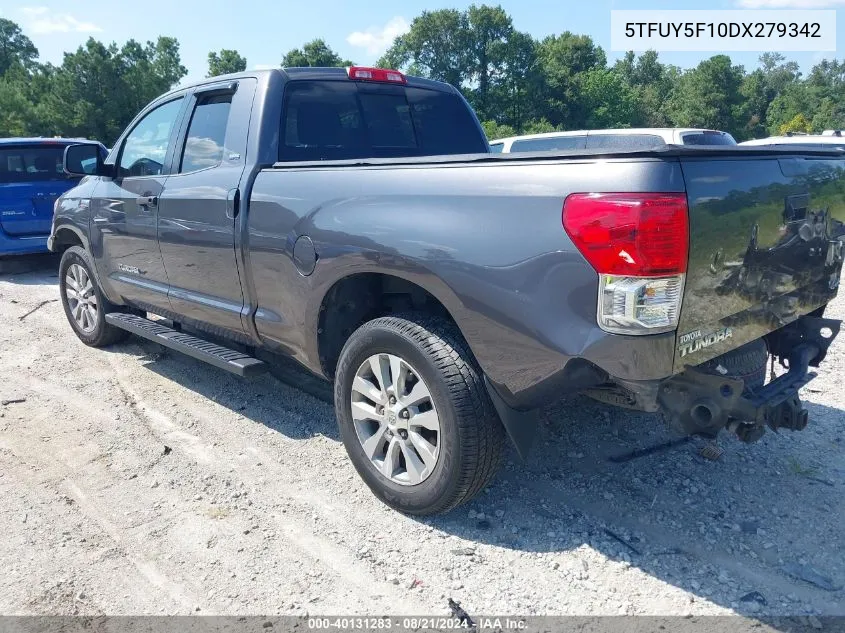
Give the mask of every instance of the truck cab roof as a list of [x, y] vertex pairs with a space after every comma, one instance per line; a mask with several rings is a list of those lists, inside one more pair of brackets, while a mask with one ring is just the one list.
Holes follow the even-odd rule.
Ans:
[[[224, 82], [228, 80], [235, 81], [245, 78], [260, 78], [273, 74], [277, 74], [288, 80], [351, 80], [349, 74], [351, 68], [364, 68], [362, 67], [281, 67], [271, 69], [249, 70], [206, 78], [198, 81], [183, 84], [158, 98], [160, 100], [171, 94], [195, 88], [206, 85]], [[404, 79], [404, 85], [414, 87], [430, 89], [453, 93], [458, 91], [447, 83], [404, 74], [397, 71], [389, 71], [400, 74]], [[367, 67], [368, 70], [382, 70], [374, 69]]]

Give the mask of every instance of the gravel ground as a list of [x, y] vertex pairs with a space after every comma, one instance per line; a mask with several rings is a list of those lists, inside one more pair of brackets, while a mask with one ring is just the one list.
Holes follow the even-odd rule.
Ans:
[[[0, 493], [4, 507], [0, 517], [0, 614], [448, 614], [450, 597], [471, 614], [726, 614], [811, 616], [845, 615], [845, 494], [845, 391], [845, 334], [835, 343], [819, 377], [804, 389], [812, 421], [803, 433], [768, 434], [757, 444], [747, 446], [727, 436], [720, 438], [722, 457], [712, 462], [700, 456], [698, 439], [620, 464], [610, 458], [673, 439], [659, 420], [574, 397], [544, 411], [541, 433], [529, 462], [522, 464], [513, 452], [493, 485], [475, 501], [444, 517], [415, 521], [377, 503], [352, 468], [339, 441], [331, 405], [267, 375], [245, 381], [137, 338], [104, 351], [87, 348], [73, 336], [59, 304], [54, 259], [29, 260], [29, 270], [0, 276]], [[845, 318], [845, 297], [830, 308], [828, 315]]]

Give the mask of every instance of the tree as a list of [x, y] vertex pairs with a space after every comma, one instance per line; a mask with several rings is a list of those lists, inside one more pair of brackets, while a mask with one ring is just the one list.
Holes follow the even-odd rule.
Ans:
[[535, 42], [530, 35], [515, 30], [510, 17], [501, 6], [472, 5], [465, 11], [446, 9], [424, 12], [412, 21], [409, 31], [397, 39], [376, 65], [404, 70], [408, 73], [450, 83], [463, 91], [481, 119], [509, 125], [519, 130], [526, 119], [534, 115], [533, 104], [537, 101], [539, 69], [536, 64]]
[[25, 136], [29, 134], [33, 126], [31, 118], [34, 113], [34, 105], [27, 100], [23, 86], [18, 82], [2, 77], [0, 81], [0, 136], [4, 137]]
[[547, 120], [544, 118], [540, 118], [542, 119], [529, 121], [525, 126], [523, 130], [523, 134], [536, 134], [553, 132], [562, 129], [553, 125]]
[[376, 65], [380, 66], [406, 70], [412, 74], [446, 82], [460, 88], [469, 75], [469, 43], [468, 22], [466, 14], [454, 9], [443, 9], [435, 11], [425, 11], [413, 20], [407, 33], [398, 37]]
[[37, 49], [30, 39], [23, 34], [18, 24], [5, 18], [0, 18], [0, 75], [5, 75], [11, 67], [18, 65], [27, 70], [31, 70], [35, 65], [39, 54]]
[[619, 73], [611, 69], [598, 68], [586, 72], [581, 85], [581, 99], [584, 105], [584, 109], [587, 114], [586, 127], [593, 129], [630, 127], [637, 117], [637, 98], [634, 92]]
[[120, 82], [126, 86], [126, 102], [124, 106], [128, 112], [136, 112], [157, 96], [169, 90], [187, 74], [187, 69], [181, 64], [178, 41], [170, 37], [160, 37], [154, 42], [148, 42], [143, 46], [134, 40], [129, 40], [120, 50], [115, 59], [120, 75]]
[[67, 136], [82, 136], [96, 138], [107, 144], [111, 144], [139, 110], [156, 97], [172, 88], [188, 72], [180, 61], [178, 42], [174, 38], [159, 37], [156, 42], [147, 42], [145, 46], [131, 39], [120, 48], [114, 43], [107, 46], [91, 38], [74, 53], [66, 53], [62, 65], [51, 72], [49, 79], [49, 87], [41, 97], [43, 115], [41, 125], [50, 132]]
[[824, 97], [820, 101], [813, 114], [811, 125], [812, 130], [819, 133], [826, 129], [845, 129], [845, 107], [840, 100], [829, 97]]
[[239, 54], [236, 50], [228, 49], [222, 49], [219, 54], [216, 52], [209, 52], [208, 57], [208, 62], [209, 68], [207, 77], [212, 77], [227, 74], [241, 72], [247, 69], [247, 60]]
[[323, 39], [315, 39], [303, 45], [302, 49], [293, 49], [287, 52], [283, 57], [281, 63], [282, 67], [339, 67], [354, 66], [353, 62], [348, 60], [344, 60], [327, 45]]
[[780, 126], [778, 133], [781, 135], [797, 132], [802, 133], [809, 133], [811, 130], [811, 124], [803, 114], [798, 114], [788, 122]]
[[677, 83], [670, 98], [667, 110], [672, 123], [679, 127], [697, 127], [735, 131], [741, 118], [741, 107], [743, 100], [740, 90], [744, 75], [744, 67], [731, 65], [730, 57], [723, 55], [717, 55], [700, 62], [698, 66], [683, 73]]
[[525, 122], [542, 114], [542, 93], [545, 85], [537, 63], [536, 43], [532, 37], [526, 33], [514, 31], [510, 36], [505, 48], [503, 69], [491, 87], [488, 104], [493, 118], [502, 120], [522, 132]]
[[546, 82], [544, 111], [540, 114], [547, 117], [553, 125], [562, 125], [569, 129], [581, 128], [586, 125], [587, 116], [581, 96], [582, 82], [587, 71], [606, 67], [606, 56], [602, 48], [594, 43], [589, 36], [577, 35], [567, 31], [557, 36], [548, 36], [537, 45], [537, 59]]
[[499, 124], [495, 121], [485, 121], [481, 123], [487, 137], [490, 141], [497, 139], [505, 138], [516, 135], [516, 131], [511, 126]]
[[759, 57], [761, 67], [746, 75], [741, 86], [741, 91], [744, 102], [742, 106], [739, 124], [744, 128], [744, 136], [759, 137], [765, 136], [768, 125], [767, 115], [769, 107], [775, 98], [800, 79], [801, 74], [796, 62], [785, 62], [785, 57], [779, 53], [765, 53]]
[[781, 127], [787, 124], [799, 114], [810, 113], [814, 112], [818, 105], [818, 98], [815, 90], [809, 87], [806, 82], [798, 82], [788, 86], [772, 100], [766, 112], [766, 127], [769, 134], [778, 135]]
[[471, 93], [471, 101], [482, 118], [490, 118], [501, 105], [492, 103], [490, 94], [494, 84], [504, 80], [508, 61], [509, 43], [514, 33], [511, 17], [500, 7], [481, 6], [471, 5], [466, 13], [466, 31], [469, 55], [467, 61], [466, 80], [476, 87]]
[[656, 51], [651, 50], [644, 52], [638, 59], [633, 51], [626, 53], [625, 57], [617, 61], [613, 68], [632, 91], [635, 99], [635, 111], [632, 115], [631, 124], [649, 127], [661, 127], [669, 125], [669, 119], [666, 113], [666, 103], [676, 82], [679, 72], [676, 67], [666, 65], [660, 62]]

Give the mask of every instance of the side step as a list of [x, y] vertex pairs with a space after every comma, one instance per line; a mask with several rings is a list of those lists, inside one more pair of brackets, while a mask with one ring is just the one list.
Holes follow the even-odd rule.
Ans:
[[137, 315], [122, 313], [108, 313], [105, 318], [107, 323], [215, 366], [241, 376], [249, 376], [266, 371], [265, 362], [242, 353], [175, 330]]

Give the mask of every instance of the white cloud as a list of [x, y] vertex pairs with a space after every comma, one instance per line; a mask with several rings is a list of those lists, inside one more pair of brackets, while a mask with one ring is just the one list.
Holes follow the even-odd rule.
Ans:
[[410, 26], [406, 19], [400, 16], [396, 16], [390, 20], [382, 27], [370, 27], [364, 31], [356, 31], [351, 34], [345, 39], [350, 45], [366, 49], [367, 53], [373, 55], [383, 52], [391, 46], [395, 38], [409, 31]]
[[53, 13], [46, 7], [23, 7], [19, 11], [23, 18], [25, 30], [33, 34], [67, 33], [71, 32], [84, 33], [93, 33], [102, 31], [101, 27], [89, 22], [83, 22], [68, 14], [62, 13]]
[[845, 6], [845, 0], [738, 0], [737, 5], [742, 8], [751, 9], [819, 9], [834, 8], [840, 6]]

